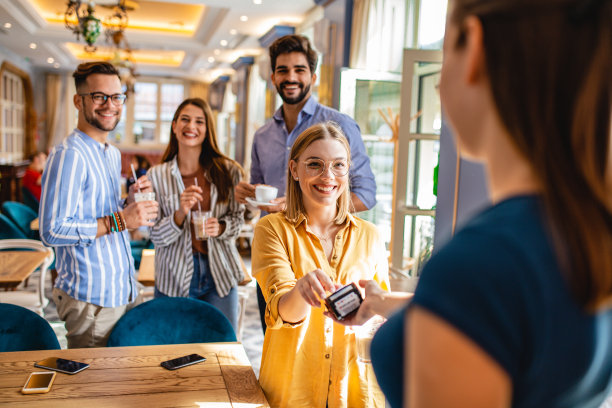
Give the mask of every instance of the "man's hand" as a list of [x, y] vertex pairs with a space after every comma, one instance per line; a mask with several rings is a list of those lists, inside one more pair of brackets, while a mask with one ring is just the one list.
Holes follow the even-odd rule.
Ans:
[[268, 212], [268, 213], [272, 213], [279, 212], [285, 210], [286, 206], [286, 197], [282, 196], [284, 197], [278, 197], [270, 202], [274, 204], [274, 205], [257, 206], [261, 209]]
[[247, 204], [246, 199], [248, 196], [254, 199], [255, 195], [255, 186], [246, 182], [242, 181], [236, 185], [235, 190], [235, 197], [238, 202], [242, 204]]
[[140, 187], [140, 192], [153, 192], [152, 184], [145, 174], [135, 181], [129, 188], [127, 204], [134, 203], [135, 199], [134, 198], [134, 194], [138, 192]]
[[155, 225], [155, 220], [158, 214], [159, 206], [157, 201], [142, 201], [137, 203], [135, 202], [128, 205], [123, 211], [123, 216], [125, 220], [127, 229], [131, 230], [143, 226], [151, 226]]

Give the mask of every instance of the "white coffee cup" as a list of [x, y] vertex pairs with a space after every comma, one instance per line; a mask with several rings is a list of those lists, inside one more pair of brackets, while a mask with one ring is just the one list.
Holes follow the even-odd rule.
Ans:
[[255, 189], [255, 194], [257, 202], [263, 203], [267, 203], [271, 201], [276, 198], [279, 190], [275, 187], [267, 185], [257, 185]]

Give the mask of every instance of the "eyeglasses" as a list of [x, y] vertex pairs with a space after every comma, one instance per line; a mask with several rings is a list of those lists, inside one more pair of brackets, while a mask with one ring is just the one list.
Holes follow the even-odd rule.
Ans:
[[330, 162], [326, 162], [321, 159], [309, 159], [304, 161], [306, 168], [306, 173], [310, 176], [318, 176], [324, 173], [328, 168], [327, 163], [331, 171], [336, 177], [343, 177], [348, 173], [349, 169], [349, 164], [347, 160], [341, 159], [334, 160]]
[[123, 105], [127, 97], [125, 94], [118, 94], [108, 95], [104, 93], [100, 92], [93, 92], [91, 93], [79, 94], [79, 96], [90, 96], [92, 100], [95, 105], [104, 105], [110, 97], [111, 102], [115, 105]]

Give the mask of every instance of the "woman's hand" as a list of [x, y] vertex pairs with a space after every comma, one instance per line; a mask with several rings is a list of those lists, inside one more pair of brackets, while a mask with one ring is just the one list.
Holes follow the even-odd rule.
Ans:
[[296, 281], [296, 288], [301, 296], [310, 306], [317, 307], [321, 307], [321, 301], [325, 299], [326, 295], [326, 292], [333, 292], [342, 286], [333, 283], [329, 276], [324, 273], [322, 269], [315, 269]]
[[198, 186], [193, 185], [188, 187], [181, 193], [180, 197], [179, 208], [175, 211], [174, 216], [174, 221], [178, 226], [182, 226], [186, 217], [186, 216], [196, 203], [203, 200], [202, 193], [202, 189]]
[[218, 219], [213, 217], [211, 217], [206, 220], [205, 229], [207, 236], [212, 237], [216, 237], [222, 234], [225, 228], [225, 224], [223, 224], [219, 223]]
[[138, 192], [154, 192], [154, 190], [151, 182], [145, 174], [137, 179], [134, 183], [130, 185], [128, 193], [127, 205], [132, 203], [135, 202], [134, 194]]

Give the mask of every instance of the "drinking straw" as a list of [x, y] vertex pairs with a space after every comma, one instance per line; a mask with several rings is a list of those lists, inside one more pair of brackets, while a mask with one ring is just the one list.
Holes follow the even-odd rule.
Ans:
[[[197, 202], [198, 206], [198, 209], [200, 213], [201, 211], [201, 207], [199, 199]], [[195, 177], [195, 186], [198, 186], [197, 177]]]
[[138, 181], [137, 183], [137, 177], [135, 169], [133, 163], [131, 163], [131, 169], [133, 174], [134, 180], [137, 186], [139, 194], [141, 191]]

